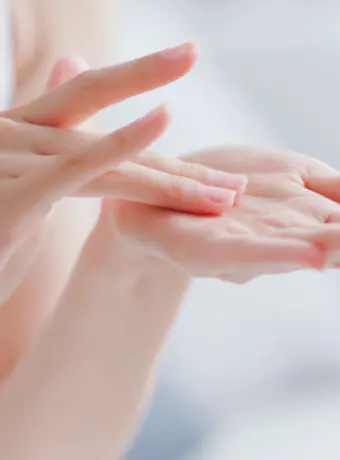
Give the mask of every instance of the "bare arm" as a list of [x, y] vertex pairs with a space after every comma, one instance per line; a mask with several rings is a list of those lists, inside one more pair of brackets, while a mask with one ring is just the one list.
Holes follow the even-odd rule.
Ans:
[[[14, 100], [15, 104], [30, 100], [43, 92], [49, 71], [57, 58], [67, 55], [82, 55], [92, 66], [101, 66], [112, 63], [112, 31], [114, 27], [114, 0], [106, 0], [81, 2], [77, 0], [13, 0], [13, 30], [17, 77], [17, 86]], [[96, 210], [96, 203], [85, 200], [81, 203], [67, 199], [56, 206], [45, 233], [45, 237], [41, 250], [22, 285], [0, 310], [0, 379], [9, 372], [27, 345], [38, 331], [48, 315], [52, 312], [57, 300], [65, 285], [71, 269], [90, 230]]]
[[188, 284], [188, 278], [177, 268], [141, 254], [118, 238], [113, 242], [112, 233], [104, 224], [93, 232], [87, 243], [59, 305], [55, 318], [33, 349], [6, 382], [0, 395], [0, 457], [9, 460], [58, 460], [62, 458], [76, 460], [91, 460], [105, 458], [118, 459], [125, 451], [135, 430], [149, 393], [155, 364], [164, 340], [177, 312], [179, 304]]

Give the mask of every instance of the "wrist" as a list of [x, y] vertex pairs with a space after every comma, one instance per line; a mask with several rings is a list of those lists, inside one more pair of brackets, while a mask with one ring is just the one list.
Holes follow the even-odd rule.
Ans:
[[88, 240], [84, 254], [87, 259], [87, 263], [91, 263], [95, 267], [113, 275], [116, 281], [120, 283], [125, 280], [129, 283], [143, 279], [151, 278], [155, 280], [163, 278], [167, 278], [176, 282], [180, 285], [187, 285], [191, 279], [190, 275], [179, 266], [165, 260], [157, 257], [149, 252], [143, 247], [129, 238], [117, 232], [110, 217], [102, 213]]

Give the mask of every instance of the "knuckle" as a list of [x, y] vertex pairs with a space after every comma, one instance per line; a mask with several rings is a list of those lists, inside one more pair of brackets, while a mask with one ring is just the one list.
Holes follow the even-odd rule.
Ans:
[[206, 167], [193, 163], [185, 162], [181, 162], [183, 163], [179, 166], [181, 171], [181, 175], [200, 182], [204, 184], [209, 184], [213, 182], [214, 171]]
[[194, 164], [185, 162], [180, 160], [178, 160], [174, 166], [178, 176], [186, 177], [190, 177], [195, 176], [196, 172], [196, 169]]
[[195, 176], [195, 169], [193, 164], [183, 162], [178, 165], [178, 176], [191, 178]]
[[171, 173], [175, 175], [176, 176], [180, 177], [184, 177], [187, 173], [187, 171], [183, 163], [178, 162], [180, 163], [176, 163], [171, 166]]
[[191, 168], [192, 176], [193, 177], [205, 184], [212, 184], [216, 181], [214, 181], [214, 177], [216, 176], [216, 171], [207, 167], [195, 164], [191, 164], [192, 170]]
[[86, 169], [86, 157], [78, 154], [76, 155], [69, 155], [66, 159], [66, 157], [62, 158], [61, 161], [57, 161], [56, 164], [56, 168], [57, 172], [58, 172], [65, 176], [72, 176]]
[[191, 195], [195, 194], [195, 184], [191, 184], [194, 186], [192, 187], [188, 186], [188, 184], [183, 178], [179, 177], [174, 177], [170, 178], [172, 179], [170, 183], [170, 193], [172, 197], [173, 198], [178, 202], [188, 201], [187, 200], [189, 195]]

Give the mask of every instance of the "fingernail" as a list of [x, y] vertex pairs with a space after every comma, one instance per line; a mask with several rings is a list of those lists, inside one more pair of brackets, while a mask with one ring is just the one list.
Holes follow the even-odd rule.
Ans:
[[204, 192], [206, 198], [213, 203], [223, 205], [223, 207], [229, 208], [233, 206], [235, 202], [236, 196], [236, 192], [234, 191], [228, 190], [224, 190], [220, 188], [214, 187], [207, 187]]
[[230, 190], [230, 189], [235, 190], [237, 195], [237, 199], [242, 196], [245, 191], [247, 184], [247, 177], [243, 175], [226, 173], [222, 171], [214, 171], [211, 178], [212, 185]]
[[171, 60], [176, 60], [181, 59], [189, 54], [189, 52], [193, 49], [193, 45], [190, 43], [187, 43], [171, 48], [165, 50], [160, 53], [163, 58]]

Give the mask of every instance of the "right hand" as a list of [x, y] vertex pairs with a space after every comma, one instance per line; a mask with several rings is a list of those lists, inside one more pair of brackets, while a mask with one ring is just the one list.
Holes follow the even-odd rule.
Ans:
[[[330, 188], [326, 189], [327, 182], [335, 184], [340, 182], [340, 173], [324, 163], [313, 158], [293, 152], [275, 151], [245, 147], [223, 147], [208, 150], [185, 156], [186, 161], [247, 176], [248, 184], [246, 192], [230, 212], [215, 216], [196, 216], [124, 201], [106, 200], [101, 222], [111, 224], [101, 226], [111, 228], [111, 244], [119, 238], [129, 247], [152, 260], [158, 260], [191, 276], [212, 277], [241, 284], [263, 275], [282, 273], [311, 268], [318, 269], [340, 266], [340, 205], [324, 196]], [[336, 199], [336, 191], [332, 191], [332, 200]], [[109, 247], [109, 235], [105, 244]]]

